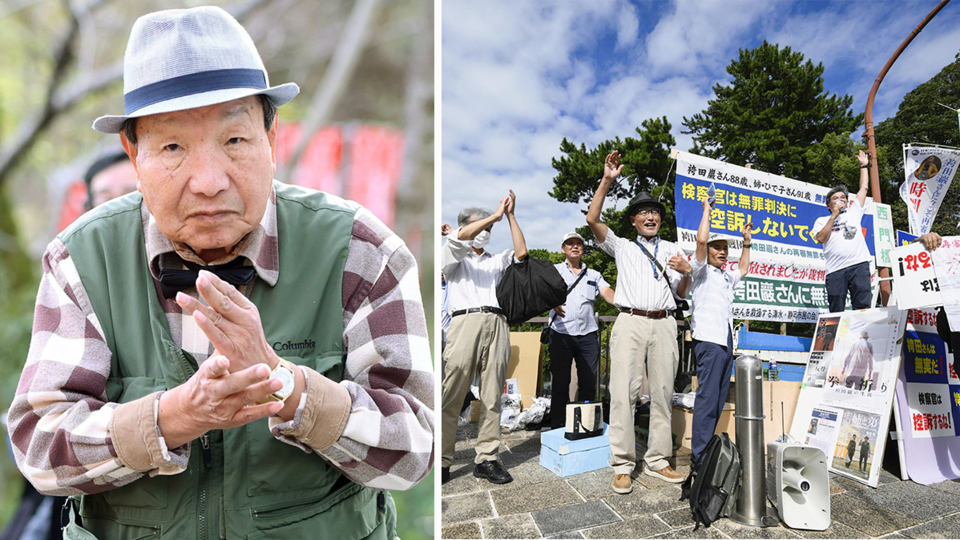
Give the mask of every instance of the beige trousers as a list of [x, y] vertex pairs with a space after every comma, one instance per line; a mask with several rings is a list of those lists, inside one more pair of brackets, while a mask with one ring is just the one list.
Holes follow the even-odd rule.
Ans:
[[480, 398], [481, 406], [475, 463], [480, 463], [496, 459], [500, 443], [500, 400], [511, 352], [509, 327], [504, 316], [491, 313], [471, 313], [454, 317], [450, 324], [443, 356], [445, 363], [445, 374], [442, 386], [442, 467], [450, 467], [454, 458], [458, 416], [464, 398], [476, 376], [480, 376]]
[[651, 470], [659, 470], [668, 465], [667, 459], [673, 455], [671, 424], [671, 403], [678, 361], [677, 332], [676, 320], [672, 317], [656, 319], [622, 313], [617, 317], [611, 336], [611, 365], [610, 384], [611, 404], [609, 433], [611, 450], [611, 464], [616, 474], [630, 474], [636, 466], [636, 453], [634, 423], [634, 411], [641, 389], [645, 371], [649, 379], [650, 407], [650, 423], [647, 450], [643, 460]]

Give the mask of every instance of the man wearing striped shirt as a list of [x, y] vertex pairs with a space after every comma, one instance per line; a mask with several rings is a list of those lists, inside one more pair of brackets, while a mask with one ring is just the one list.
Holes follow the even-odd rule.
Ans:
[[19, 468], [42, 493], [75, 496], [66, 536], [108, 538], [158, 536], [190, 538], [305, 537], [323, 529], [342, 536], [394, 538], [396, 513], [387, 489], [409, 489], [432, 468], [434, 380], [415, 260], [400, 238], [358, 204], [274, 181], [279, 106], [297, 95], [293, 83], [271, 87], [253, 42], [236, 20], [218, 7], [148, 13], [134, 24], [124, 64], [126, 114], [98, 118], [93, 128], [118, 135], [138, 174], [138, 191], [91, 210], [50, 243], [44, 257], [30, 350], [10, 412], [12, 440]]
[[725, 270], [729, 251], [728, 238], [715, 234], [710, 234], [710, 216], [713, 206], [706, 197], [702, 203], [703, 214], [698, 230], [695, 258], [691, 261], [693, 281], [692, 306], [692, 330], [697, 368], [698, 385], [694, 406], [692, 442], [692, 456], [694, 460], [698, 459], [714, 433], [728, 393], [733, 362], [732, 323], [732, 306], [735, 290], [743, 277], [748, 274], [752, 223], [745, 224], [742, 229], [743, 247], [737, 270]]
[[574, 231], [564, 236], [561, 248], [566, 260], [555, 266], [568, 287], [577, 285], [567, 293], [566, 303], [551, 310], [549, 347], [551, 360], [552, 382], [551, 416], [550, 425], [552, 429], [564, 427], [566, 418], [566, 408], [570, 393], [571, 363], [575, 362], [577, 373], [577, 401], [595, 400], [596, 375], [599, 367], [599, 349], [598, 327], [595, 316], [594, 304], [598, 295], [613, 305], [615, 292], [599, 272], [582, 264], [583, 238]]
[[605, 160], [604, 175], [594, 196], [587, 215], [587, 222], [604, 251], [615, 258], [618, 274], [614, 303], [621, 312], [614, 325], [611, 336], [610, 425], [611, 465], [614, 469], [613, 491], [623, 494], [632, 491], [632, 474], [636, 465], [634, 411], [645, 373], [649, 378], [650, 406], [650, 423], [644, 473], [671, 483], [683, 482], [683, 477], [670, 466], [668, 460], [673, 454], [671, 423], [671, 403], [678, 360], [677, 326], [675, 317], [676, 299], [686, 296], [689, 285], [690, 264], [676, 245], [661, 239], [657, 234], [666, 208], [644, 191], [634, 198], [624, 215], [638, 233], [636, 241], [620, 238], [600, 220], [603, 203], [612, 182], [621, 174], [620, 155], [615, 150]]

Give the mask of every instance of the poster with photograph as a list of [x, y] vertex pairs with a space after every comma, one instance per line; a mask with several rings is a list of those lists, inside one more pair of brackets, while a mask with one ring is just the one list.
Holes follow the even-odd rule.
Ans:
[[827, 369], [831, 361], [841, 318], [837, 316], [831, 317], [821, 317], [818, 321], [811, 352], [808, 360], [801, 387], [810, 386], [817, 388], [822, 388], [826, 382], [827, 374]]
[[890, 408], [900, 361], [900, 348], [897, 342], [902, 335], [903, 313], [895, 308], [886, 308], [845, 313], [840, 322], [834, 349], [827, 373], [827, 381], [824, 387], [823, 403], [878, 414]]
[[830, 462], [835, 451], [836, 443], [839, 433], [838, 429], [843, 415], [843, 410], [826, 407], [816, 407], [813, 410], [804, 443], [814, 446], [822, 449]]
[[903, 332], [908, 312], [887, 308], [820, 314], [790, 431], [792, 438], [822, 448], [827, 455], [830, 470], [873, 487], [878, 485], [882, 457], [886, 440], [885, 433], [890, 423], [898, 373], [900, 369]]
[[[878, 433], [880, 433], [881, 415], [850, 410], [846, 410], [843, 415], [839, 426], [837, 439], [829, 463], [829, 469], [841, 475], [868, 482], [874, 485], [879, 476], [882, 458], [882, 448], [877, 448]], [[873, 460], [874, 456], [879, 453], [881, 459]]]

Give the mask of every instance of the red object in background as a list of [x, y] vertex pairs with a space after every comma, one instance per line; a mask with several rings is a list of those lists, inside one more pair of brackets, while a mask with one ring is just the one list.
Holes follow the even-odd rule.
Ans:
[[59, 215], [59, 219], [56, 231], [58, 233], [62, 231], [76, 220], [81, 215], [86, 211], [85, 207], [88, 195], [85, 182], [81, 179], [71, 183], [68, 187], [64, 196]]
[[[292, 183], [340, 196], [357, 202], [368, 209], [388, 226], [394, 223], [396, 198], [403, 163], [404, 139], [402, 132], [385, 127], [357, 125], [353, 127], [328, 126], [315, 133], [308, 144], [293, 176]], [[297, 124], [281, 124], [278, 136], [277, 160], [279, 169], [287, 163], [301, 136], [301, 127]], [[349, 168], [346, 184], [342, 187], [345, 168]]]
[[[315, 133], [301, 158], [293, 177], [292, 183], [340, 196], [340, 173], [342, 165], [343, 135], [339, 126], [328, 126]], [[278, 135], [277, 152], [278, 169], [286, 165], [301, 136], [301, 128], [299, 124], [281, 124]]]
[[347, 190], [347, 198], [362, 204], [388, 226], [393, 226], [395, 215], [396, 197], [403, 163], [404, 141], [403, 134], [397, 131], [375, 126], [365, 126], [354, 129], [351, 139], [350, 175]]

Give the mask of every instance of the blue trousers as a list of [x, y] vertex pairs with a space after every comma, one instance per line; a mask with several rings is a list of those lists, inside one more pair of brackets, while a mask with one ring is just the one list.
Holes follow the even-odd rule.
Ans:
[[849, 291], [853, 310], [866, 309], [870, 308], [870, 302], [872, 298], [870, 283], [869, 262], [864, 262], [827, 274], [825, 278], [825, 286], [828, 297], [829, 309], [831, 313], [838, 313], [844, 311], [847, 293]]
[[697, 460], [716, 431], [717, 424], [729, 391], [731, 370], [733, 366], [733, 350], [732, 335], [728, 330], [727, 346], [723, 347], [713, 342], [696, 341], [694, 348], [697, 364], [698, 387], [695, 398], [692, 431], [692, 457]]

